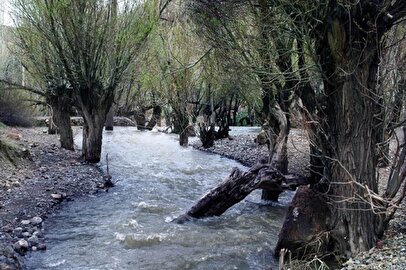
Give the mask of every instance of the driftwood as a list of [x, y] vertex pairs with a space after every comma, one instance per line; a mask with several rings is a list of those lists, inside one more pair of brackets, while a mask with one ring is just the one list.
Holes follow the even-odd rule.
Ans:
[[234, 168], [229, 176], [221, 183], [217, 187], [210, 191], [205, 195], [192, 207], [183, 215], [177, 218], [175, 221], [181, 223], [191, 218], [203, 218], [213, 216], [219, 216], [231, 207], [241, 201], [253, 191], [257, 189], [263, 189], [273, 191], [279, 195], [282, 191], [287, 189], [294, 190], [299, 186], [308, 184], [307, 178], [293, 175], [282, 175], [279, 171], [274, 169], [268, 164], [257, 164], [245, 172], [243, 172], [237, 168]]

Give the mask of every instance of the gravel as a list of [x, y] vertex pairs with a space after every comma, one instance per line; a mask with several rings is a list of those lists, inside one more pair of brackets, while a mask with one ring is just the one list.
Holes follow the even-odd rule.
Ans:
[[[58, 136], [45, 134], [43, 128], [20, 129], [12, 129], [20, 135], [14, 143], [30, 152], [29, 159], [23, 160], [18, 160], [12, 164], [2, 163], [0, 174], [0, 269], [23, 269], [21, 256], [30, 251], [46, 250], [44, 234], [44, 225], [48, 216], [58, 209], [60, 205], [79, 196], [97, 193], [102, 181], [102, 171], [97, 167], [81, 161], [80, 152], [69, 151], [59, 148]], [[1, 136], [5, 136], [9, 129], [1, 131]]]

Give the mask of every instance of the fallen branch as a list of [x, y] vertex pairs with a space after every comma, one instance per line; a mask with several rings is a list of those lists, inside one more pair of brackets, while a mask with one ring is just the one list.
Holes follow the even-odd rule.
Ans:
[[263, 189], [271, 191], [275, 193], [277, 198], [282, 191], [287, 189], [294, 190], [299, 186], [308, 184], [307, 178], [302, 176], [286, 175], [281, 174], [278, 170], [271, 168], [269, 164], [256, 164], [247, 171], [243, 172], [237, 168], [234, 168], [229, 176], [221, 183], [217, 187], [210, 191], [205, 195], [183, 215], [174, 220], [176, 222], [181, 223], [190, 219], [191, 218], [202, 218], [221, 215], [228, 209], [241, 201], [253, 191], [257, 189]]

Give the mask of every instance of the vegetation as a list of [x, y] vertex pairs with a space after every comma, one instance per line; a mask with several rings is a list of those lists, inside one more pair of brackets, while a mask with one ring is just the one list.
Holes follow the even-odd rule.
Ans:
[[[112, 105], [116, 89], [131, 62], [139, 52], [140, 48], [151, 31], [158, 15], [155, 1], [149, 1], [142, 5], [128, 1], [122, 2], [122, 7], [118, 10], [117, 1], [108, 2], [95, 0], [89, 1], [36, 1], [16, 0], [14, 4], [17, 10], [17, 27], [20, 31], [20, 36], [26, 37], [21, 29], [25, 28], [36, 35], [35, 39], [46, 48], [42, 49], [51, 56], [42, 57], [41, 62], [49, 65], [53, 72], [48, 74], [51, 78], [44, 81], [44, 84], [51, 82], [49, 86], [53, 92], [57, 92], [62, 84], [60, 92], [66, 94], [66, 82], [72, 90], [73, 98], [84, 119], [85, 124], [83, 130], [83, 143], [82, 150], [86, 161], [93, 162], [98, 162], [100, 158], [103, 128], [107, 113]], [[29, 43], [23, 41], [25, 51], [32, 52], [31, 48], [35, 46], [35, 42]]]

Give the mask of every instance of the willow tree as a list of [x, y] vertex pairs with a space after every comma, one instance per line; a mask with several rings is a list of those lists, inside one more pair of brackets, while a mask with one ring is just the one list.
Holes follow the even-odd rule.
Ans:
[[[291, 51], [293, 50], [293, 36], [290, 32], [286, 21], [282, 20], [279, 9], [275, 8], [273, 2], [261, 0], [245, 1], [200, 0], [198, 1], [190, 1], [192, 17], [197, 25], [197, 29], [203, 32], [207, 41], [215, 48], [220, 59], [235, 69], [240, 69], [239, 73], [246, 73], [250, 77], [255, 76], [258, 88], [262, 90], [261, 98], [262, 104], [260, 112], [263, 126], [266, 130], [270, 148], [270, 161], [284, 173], [287, 173], [288, 166], [287, 151], [287, 141], [290, 129], [290, 115], [289, 110], [292, 93], [298, 77], [293, 76]], [[264, 191], [262, 199], [275, 199], [275, 195]]]
[[406, 16], [406, 1], [362, 1], [354, 3], [347, 1], [341, 2], [329, 1], [324, 5], [320, 5], [319, 19], [323, 22], [316, 31], [314, 38], [316, 54], [319, 58], [320, 70], [323, 77], [323, 104], [318, 106], [319, 113], [316, 119], [319, 132], [316, 144], [321, 151], [324, 168], [322, 177], [327, 181], [320, 186], [325, 188], [331, 214], [329, 221], [333, 243], [340, 252], [353, 254], [370, 249], [382, 235], [392, 215], [393, 203], [398, 204], [397, 199], [392, 202], [399, 189], [404, 177], [401, 173], [402, 159], [395, 159], [397, 169], [388, 181], [388, 189], [383, 196], [384, 200], [379, 200], [373, 195], [379, 193], [377, 176], [376, 130], [377, 120], [375, 116], [380, 110], [382, 93], [378, 90], [377, 83], [378, 71], [382, 54], [381, 44], [388, 30], [397, 22]]
[[[217, 15], [226, 15], [231, 13], [215, 13], [219, 10], [214, 8], [212, 2], [223, 8], [229, 5], [233, 7], [250, 6], [262, 9], [263, 14], [273, 14], [272, 11], [277, 10], [276, 14], [281, 14], [280, 20], [295, 33], [295, 42], [298, 53], [299, 79], [310, 78], [314, 75], [311, 70], [304, 70], [305, 64], [311, 62], [318, 66], [317, 87], [315, 81], [300, 85], [300, 90], [296, 91], [303, 103], [303, 111], [310, 133], [311, 143], [317, 151], [317, 158], [320, 163], [319, 175], [311, 188], [322, 196], [326, 206], [325, 219], [321, 222], [326, 225], [325, 237], [326, 250], [334, 251], [340, 254], [353, 255], [371, 248], [382, 236], [397, 207], [402, 201], [406, 192], [399, 192], [406, 175], [404, 164], [406, 153], [405, 140], [400, 138], [386, 190], [378, 191], [377, 165], [377, 128], [381, 121], [378, 117], [382, 111], [382, 93], [377, 84], [378, 73], [383, 55], [382, 41], [391, 37], [386, 34], [395, 25], [403, 21], [406, 16], [406, 0], [386, 1], [260, 1], [229, 1], [225, 0], [205, 1], [201, 0], [200, 11]], [[227, 30], [227, 22], [240, 17], [228, 16], [220, 16], [220, 20], [214, 21], [215, 25], [223, 26], [219, 29]], [[271, 25], [263, 28], [263, 35], [269, 35], [278, 24]], [[278, 63], [274, 56], [265, 54], [265, 57], [271, 57], [269, 63]], [[260, 20], [265, 19], [260, 12], [254, 15]], [[312, 250], [304, 242], [304, 252]], [[318, 234], [311, 240], [322, 240]], [[403, 122], [403, 132], [406, 132], [406, 127]], [[251, 41], [247, 40], [245, 44], [249, 45]], [[283, 71], [290, 75], [290, 70]], [[236, 46], [240, 43], [231, 43]]]
[[72, 90], [67, 83], [66, 77], [62, 66], [56, 52], [49, 43], [41, 39], [40, 35], [36, 29], [28, 26], [21, 20], [18, 28], [15, 29], [17, 37], [16, 48], [16, 53], [25, 69], [41, 88], [39, 89], [30, 89], [29, 91], [39, 94], [45, 99], [45, 105], [49, 106], [50, 112], [50, 117], [49, 130], [55, 131], [55, 126], [60, 135], [60, 139], [61, 147], [70, 150], [74, 150], [73, 134], [70, 122], [70, 113], [73, 105], [72, 96]]
[[110, 109], [114, 99], [114, 93], [128, 66], [138, 54], [142, 45], [159, 17], [159, 12], [156, 1], [121, 1], [116, 17], [114, 2], [99, 0], [72, 0], [62, 1], [40, 0], [14, 0], [17, 21], [23, 22], [37, 31], [39, 39], [50, 45], [58, 57], [58, 63], [62, 66], [67, 81], [72, 89], [74, 101], [84, 118], [82, 151], [85, 159], [90, 162], [96, 162], [100, 160], [103, 127], [107, 113]]

